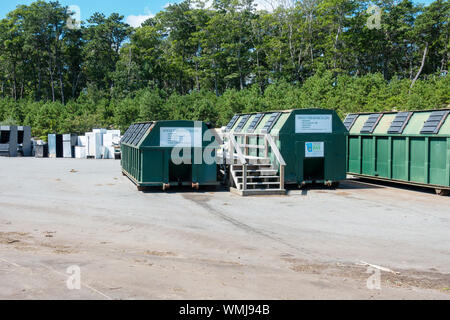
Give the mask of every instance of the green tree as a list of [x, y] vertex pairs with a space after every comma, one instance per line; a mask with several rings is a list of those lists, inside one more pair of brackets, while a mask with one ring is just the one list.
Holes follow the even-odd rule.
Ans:
[[120, 50], [123, 43], [129, 36], [133, 29], [127, 24], [122, 21], [124, 17], [116, 13], [111, 14], [107, 19], [104, 14], [96, 13], [87, 21], [90, 25], [84, 29], [84, 35], [86, 40], [86, 44], [83, 51], [84, 57], [84, 69], [88, 81], [101, 90], [109, 90], [114, 87], [113, 76], [119, 57]]

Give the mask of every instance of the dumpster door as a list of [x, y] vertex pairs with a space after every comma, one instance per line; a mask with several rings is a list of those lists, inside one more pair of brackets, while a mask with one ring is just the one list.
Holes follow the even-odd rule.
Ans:
[[301, 177], [302, 183], [303, 181], [310, 182], [323, 182], [325, 178], [325, 151], [326, 141], [316, 141], [313, 139], [306, 141], [307, 140], [296, 142], [297, 161], [299, 177]]

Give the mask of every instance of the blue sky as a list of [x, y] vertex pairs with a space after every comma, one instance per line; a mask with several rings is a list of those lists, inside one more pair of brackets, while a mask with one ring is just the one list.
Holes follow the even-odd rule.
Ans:
[[[85, 20], [95, 12], [102, 12], [107, 15], [113, 12], [117, 12], [125, 16], [128, 22], [132, 25], [138, 25], [149, 17], [160, 11], [170, 2], [178, 2], [181, 0], [59, 0], [60, 3], [64, 5], [77, 5], [81, 11], [81, 19]], [[0, 18], [4, 18], [7, 13], [15, 9], [17, 5], [24, 4], [29, 4], [33, 2], [33, 0], [1, 0], [0, 11]], [[427, 4], [432, 2], [432, 0], [418, 0], [414, 2]], [[264, 0], [258, 0], [257, 2], [264, 3]]]

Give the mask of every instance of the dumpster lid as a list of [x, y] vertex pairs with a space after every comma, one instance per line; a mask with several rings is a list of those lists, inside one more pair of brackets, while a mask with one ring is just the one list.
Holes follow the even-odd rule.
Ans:
[[379, 113], [377, 114], [371, 114], [363, 126], [363, 127], [360, 132], [363, 133], [373, 133], [374, 130], [381, 118], [383, 114]]
[[152, 124], [152, 122], [147, 123], [141, 124], [137, 133], [134, 140], [131, 143], [132, 145], [137, 146], [140, 142], [145, 134], [148, 130]]
[[262, 130], [263, 133], [270, 133], [270, 132], [278, 120], [280, 118], [281, 114], [280, 112], [275, 112], [277, 113], [272, 113], [272, 114], [269, 119], [264, 126]]
[[423, 134], [437, 134], [445, 121], [450, 111], [447, 111], [443, 110], [441, 111], [435, 111], [431, 113], [428, 119], [425, 123], [420, 133]]
[[148, 129], [153, 123], [154, 122], [143, 122], [141, 123], [137, 123], [130, 125], [130, 126], [126, 131], [123, 136], [120, 142], [123, 143], [128, 143], [128, 144], [136, 146], [140, 141]]
[[411, 117], [413, 113], [411, 112], [398, 112], [390, 127], [387, 132], [390, 134], [402, 134]]
[[350, 131], [358, 117], [359, 117], [359, 114], [348, 114], [344, 121], [344, 125], [348, 131]]
[[263, 119], [264, 113], [259, 113], [257, 114], [256, 114], [249, 126], [247, 130], [249, 133], [253, 133], [258, 125], [259, 125], [262, 119]]
[[235, 130], [235, 132], [239, 133], [240, 132], [241, 132], [245, 125], [248, 121], [250, 117], [250, 115], [248, 114], [246, 115], [244, 115], [241, 120], [238, 124]]
[[233, 127], [239, 118], [240, 116], [236, 114], [236, 115], [233, 116], [233, 117], [227, 125], [225, 131], [230, 131]]
[[136, 124], [132, 124], [127, 130], [122, 138], [121, 143], [128, 143], [131, 138], [131, 137], [134, 132], [136, 128]]
[[122, 137], [120, 142], [122, 143], [125, 142], [125, 141], [128, 137], [131, 130], [131, 127], [132, 125], [127, 128], [129, 129], [127, 129]]
[[144, 125], [145, 124], [137, 124], [135, 129], [133, 133], [132, 134], [131, 138], [130, 138], [128, 143], [131, 145], [135, 145], [135, 143], [134, 142], [142, 129]]

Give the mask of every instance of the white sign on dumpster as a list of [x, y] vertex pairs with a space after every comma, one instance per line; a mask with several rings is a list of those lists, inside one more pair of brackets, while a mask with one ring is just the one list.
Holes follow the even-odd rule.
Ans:
[[324, 115], [317, 114], [313, 115], [296, 115], [295, 122], [295, 127], [296, 133], [332, 133], [332, 115]]
[[202, 127], [160, 127], [160, 147], [202, 147]]

